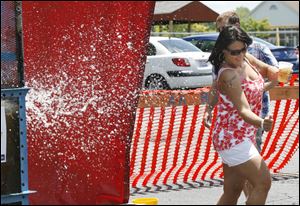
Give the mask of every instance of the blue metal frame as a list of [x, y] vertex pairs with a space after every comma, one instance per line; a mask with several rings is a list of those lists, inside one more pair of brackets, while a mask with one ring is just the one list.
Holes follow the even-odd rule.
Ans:
[[16, 54], [14, 53], [10, 53], [6, 52], [8, 53], [2, 53], [1, 51], [1, 62], [4, 61], [16, 61], [17, 59]]
[[1, 98], [10, 97], [18, 97], [19, 101], [19, 118], [20, 132], [19, 130], [20, 136], [20, 166], [21, 188], [21, 193], [18, 193], [6, 195], [1, 195], [1, 204], [7, 204], [11, 203], [22, 202], [23, 205], [27, 205], [29, 204], [28, 195], [35, 192], [36, 191], [29, 191], [28, 186], [28, 159], [27, 140], [26, 117], [25, 97], [29, 90], [29, 88], [16, 88], [12, 89], [1, 89]]

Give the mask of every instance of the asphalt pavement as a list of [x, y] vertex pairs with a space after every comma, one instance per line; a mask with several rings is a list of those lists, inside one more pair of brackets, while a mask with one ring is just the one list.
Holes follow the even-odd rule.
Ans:
[[[158, 187], [136, 188], [131, 188], [131, 194], [130, 198], [129, 203], [132, 203], [132, 200], [136, 198], [153, 197], [158, 198], [158, 205], [215, 205], [222, 193], [222, 181], [206, 181], [202, 182], [197, 182], [189, 184], [183, 184], [169, 185]], [[291, 160], [279, 173], [273, 174], [272, 179], [273, 179], [272, 184], [266, 203], [266, 205], [299, 205], [299, 148]], [[238, 202], [238, 205], [245, 205], [246, 200], [243, 194], [242, 194]]]

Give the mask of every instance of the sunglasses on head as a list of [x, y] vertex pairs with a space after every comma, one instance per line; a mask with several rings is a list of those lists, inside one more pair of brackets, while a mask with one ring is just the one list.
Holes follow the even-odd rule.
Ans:
[[241, 53], [245, 53], [247, 49], [245, 46], [244, 48], [243, 48], [239, 50], [231, 50], [227, 48], [226, 49], [228, 52], [229, 50], [230, 55], [235, 56], [237, 56], [241, 54]]

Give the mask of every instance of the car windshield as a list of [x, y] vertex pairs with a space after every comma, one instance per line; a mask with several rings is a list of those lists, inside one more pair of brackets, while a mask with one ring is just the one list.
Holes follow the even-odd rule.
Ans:
[[183, 40], [169, 39], [167, 40], [160, 40], [159, 42], [165, 47], [172, 53], [190, 52], [197, 52], [202, 51], [195, 46], [190, 43]]

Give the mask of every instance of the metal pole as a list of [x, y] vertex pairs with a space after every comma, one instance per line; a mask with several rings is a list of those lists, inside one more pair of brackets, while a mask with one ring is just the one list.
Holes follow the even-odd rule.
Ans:
[[280, 40], [279, 27], [277, 27], [276, 30], [276, 45], [279, 46], [280, 46]]
[[169, 31], [170, 37], [173, 32], [173, 20], [170, 20], [169, 23]]

